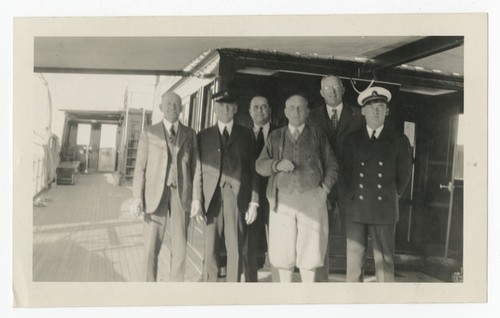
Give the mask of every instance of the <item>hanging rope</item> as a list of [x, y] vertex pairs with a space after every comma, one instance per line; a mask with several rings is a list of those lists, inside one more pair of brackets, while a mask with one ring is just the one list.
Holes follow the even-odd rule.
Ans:
[[360, 91], [361, 90], [358, 90], [355, 86], [355, 82], [356, 82], [352, 77], [350, 81], [352, 86], [355, 91], [359, 94], [363, 91], [370, 88], [373, 84], [374, 83], [374, 79], [372, 77], [372, 80], [371, 80], [369, 85], [365, 89]]

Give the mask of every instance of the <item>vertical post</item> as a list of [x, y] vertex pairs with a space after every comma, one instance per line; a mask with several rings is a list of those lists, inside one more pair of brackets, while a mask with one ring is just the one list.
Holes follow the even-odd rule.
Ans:
[[143, 105], [142, 112], [141, 127], [141, 134], [143, 130], [144, 130], [145, 122], [145, 105]]
[[454, 182], [456, 170], [456, 163], [458, 150], [456, 144], [457, 137], [458, 133], [458, 116], [451, 116], [450, 122], [450, 126], [449, 143], [448, 149], [453, 145], [453, 150], [452, 167], [448, 189], [450, 193], [449, 206], [448, 211], [447, 226], [445, 242], [445, 246], [444, 257], [448, 258], [449, 251], [450, 237], [453, 208], [454, 186]]
[[89, 145], [87, 145], [85, 150], [86, 152], [86, 160], [85, 169], [84, 173], [87, 174], [88, 174], [89, 157], [89, 150], [90, 146], [90, 142], [89, 140]]
[[122, 130], [122, 147], [123, 151], [121, 163], [120, 168], [120, 172], [125, 179], [126, 173], [126, 159], [128, 155], [128, 148], [127, 144], [128, 136], [128, 130], [129, 112], [128, 101], [130, 101], [128, 89], [126, 95], [126, 98], [127, 96], [125, 103], [125, 112], [124, 127]]

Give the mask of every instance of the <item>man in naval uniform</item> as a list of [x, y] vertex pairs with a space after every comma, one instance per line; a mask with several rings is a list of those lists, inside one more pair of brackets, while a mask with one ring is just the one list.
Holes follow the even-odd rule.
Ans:
[[346, 208], [347, 266], [346, 282], [363, 282], [364, 261], [368, 235], [372, 240], [377, 282], [394, 282], [395, 227], [399, 219], [398, 202], [399, 197], [403, 192], [411, 177], [411, 155], [409, 141], [404, 135], [384, 126], [385, 118], [389, 114], [388, 103], [391, 99], [390, 91], [381, 87], [372, 87], [359, 94], [358, 103], [362, 107], [361, 112], [366, 120], [366, 126], [346, 138], [342, 161], [342, 167], [347, 187]]

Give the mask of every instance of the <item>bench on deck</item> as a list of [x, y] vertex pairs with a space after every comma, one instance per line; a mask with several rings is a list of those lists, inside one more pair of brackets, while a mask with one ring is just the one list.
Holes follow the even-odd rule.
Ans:
[[73, 185], [77, 182], [79, 174], [79, 169], [80, 161], [63, 161], [65, 162], [60, 162], [56, 170], [57, 179], [56, 180], [58, 185], [63, 184], [68, 184]]

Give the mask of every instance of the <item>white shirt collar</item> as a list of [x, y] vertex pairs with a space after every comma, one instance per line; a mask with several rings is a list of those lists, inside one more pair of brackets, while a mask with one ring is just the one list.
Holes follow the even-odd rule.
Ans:
[[288, 127], [289, 130], [292, 134], [296, 128], [297, 130], [298, 128], [299, 134], [300, 135], [302, 133], [305, 127], [305, 124], [300, 125], [299, 127], [295, 127], [289, 124]]
[[[375, 130], [375, 137], [378, 139], [382, 130], [384, 126], [385, 125], [382, 125], [376, 129]], [[366, 127], [368, 134], [369, 138], [370, 137], [372, 136], [372, 132], [374, 131], [373, 129], [367, 126]]]
[[178, 128], [179, 122], [178, 120], [173, 123], [171, 123], [167, 120], [164, 117], [163, 120], [163, 124], [166, 129], [167, 132], [171, 132], [170, 131], [171, 126], [173, 126], [176, 133], [178, 132]]
[[234, 124], [234, 120], [232, 120], [228, 123], [223, 123], [219, 121], [218, 122], [218, 126], [220, 134], [221, 134], [222, 136], [225, 126], [228, 132], [230, 136], [231, 135], [233, 126]]
[[[270, 127], [270, 123], [268, 122], [262, 126], [263, 129], [264, 139], [268, 139], [267, 138], [269, 131]], [[253, 129], [253, 131], [256, 138], [261, 127], [254, 124]]]
[[328, 113], [328, 117], [331, 118], [333, 114], [334, 109], [338, 110], [337, 111], [337, 118], [340, 119], [340, 116], [342, 112], [343, 108], [343, 102], [340, 103], [340, 104], [334, 107], [329, 105], [326, 105], [326, 108]]

